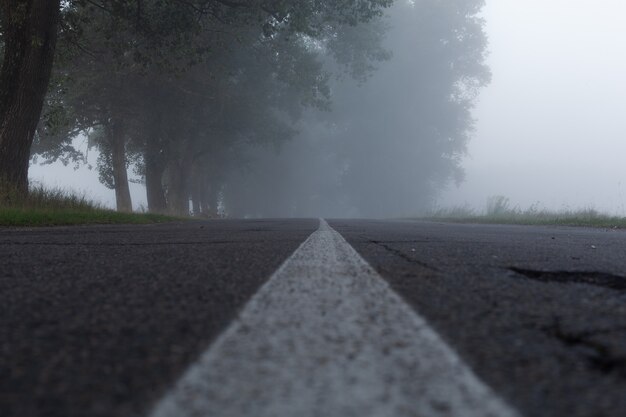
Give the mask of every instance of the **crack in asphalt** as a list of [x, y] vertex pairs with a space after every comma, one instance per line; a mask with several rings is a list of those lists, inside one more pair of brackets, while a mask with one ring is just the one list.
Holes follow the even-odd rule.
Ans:
[[614, 374], [618, 376], [622, 379], [626, 379], [626, 356], [621, 356], [613, 353], [610, 347], [596, 340], [592, 340], [592, 337], [602, 334], [622, 331], [625, 329], [620, 327], [612, 329], [603, 329], [596, 331], [568, 332], [564, 331], [558, 320], [552, 325], [543, 328], [542, 331], [548, 335], [556, 339], [568, 348], [576, 348], [585, 359], [590, 368], [604, 374]]
[[[426, 263], [413, 258], [409, 256], [400, 250], [392, 248], [383, 241], [369, 240], [369, 242], [376, 245], [381, 247], [387, 251], [409, 262], [420, 266], [427, 269], [438, 272], [440, 271], [438, 269]], [[402, 242], [405, 243], [412, 243], [410, 242]]]
[[545, 282], [572, 283], [579, 283], [592, 285], [622, 291], [626, 290], [626, 277], [609, 273], [594, 271], [554, 271], [536, 270], [513, 267], [510, 267], [509, 270], [522, 275], [529, 279]]

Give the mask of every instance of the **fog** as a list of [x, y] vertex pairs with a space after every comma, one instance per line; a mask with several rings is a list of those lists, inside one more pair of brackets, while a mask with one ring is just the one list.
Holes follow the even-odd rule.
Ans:
[[[361, 47], [369, 61], [346, 64], [333, 53], [320, 53], [320, 60], [330, 74], [331, 103], [327, 109], [305, 108], [293, 127], [295, 136], [271, 145], [246, 143], [216, 151], [215, 159], [231, 161], [219, 172], [219, 210], [232, 217], [263, 216], [390, 217], [418, 215], [434, 208], [467, 204], [481, 210], [490, 196], [504, 195], [521, 208], [536, 204], [550, 209], [590, 207], [626, 216], [626, 180], [626, 137], [626, 55], [625, 3], [617, 0], [489, 0], [476, 20], [467, 8], [479, 1], [425, 0], [410, 6], [401, 1], [382, 19], [349, 29], [343, 36]], [[82, 164], [78, 170], [58, 164], [30, 167], [31, 180], [78, 189], [109, 206], [114, 206], [115, 194], [99, 184], [97, 171]], [[134, 208], [146, 208], [145, 188], [138, 184], [131, 185]], [[91, 150], [85, 158], [92, 167], [96, 165], [97, 151]], [[481, 17], [488, 43], [482, 48]], [[86, 149], [85, 138], [77, 138], [73, 144]], [[468, 17], [457, 21], [458, 10]], [[467, 36], [454, 38], [463, 30]]]
[[491, 0], [484, 10], [491, 53], [487, 61], [493, 72], [492, 84], [483, 91], [474, 114], [477, 121], [477, 130], [463, 164], [467, 173], [466, 180], [461, 187], [451, 189], [440, 199], [443, 205], [469, 204], [481, 208], [489, 195], [507, 195], [514, 204], [526, 207], [537, 202], [551, 209], [591, 207], [611, 213], [626, 215], [626, 166], [623, 159], [626, 154], [626, 54], [626, 29], [622, 18], [626, 12], [626, 3], [618, 0], [529, 1]]

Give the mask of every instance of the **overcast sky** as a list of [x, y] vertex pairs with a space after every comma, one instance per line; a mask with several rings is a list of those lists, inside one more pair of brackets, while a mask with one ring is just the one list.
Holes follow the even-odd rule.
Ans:
[[[452, 187], [442, 196], [441, 205], [459, 205], [467, 203], [478, 208], [483, 208], [488, 197], [494, 195], [506, 195], [515, 204], [526, 207], [536, 202], [548, 208], [581, 208], [592, 207], [613, 213], [626, 215], [626, 47], [626, 0], [488, 0], [484, 13], [490, 42], [489, 64], [493, 73], [493, 82], [483, 93], [476, 109], [477, 129], [464, 164], [467, 174], [465, 183], [458, 188]], [[114, 193], [98, 184], [96, 171], [52, 168], [47, 167], [31, 167], [31, 178], [52, 185], [68, 186], [80, 190], [112, 207], [114, 203]], [[134, 205], [146, 204], [144, 193], [139, 186], [133, 186]], [[95, 154], [91, 153], [90, 162], [95, 165]]]
[[493, 82], [483, 93], [476, 109], [477, 132], [469, 147], [469, 155], [464, 164], [467, 173], [466, 182], [458, 189], [453, 188], [442, 198], [442, 204], [469, 204], [483, 209], [488, 195], [504, 195], [523, 208], [537, 201], [548, 208], [564, 208], [594, 207], [613, 213], [625, 214], [626, 196], [626, 24], [626, 0], [487, 0], [485, 15], [490, 43], [489, 64], [493, 73]]

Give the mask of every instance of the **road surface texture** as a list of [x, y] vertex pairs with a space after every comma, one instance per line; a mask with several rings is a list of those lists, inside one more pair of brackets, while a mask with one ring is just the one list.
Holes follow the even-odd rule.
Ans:
[[412, 416], [626, 416], [626, 232], [572, 228], [441, 224], [411, 221], [304, 220], [267, 220], [259, 221], [218, 221], [165, 225], [0, 230], [0, 417], [268, 416], [287, 417]]
[[515, 226], [462, 225], [404, 222], [330, 222], [348, 241], [413, 307], [417, 309], [483, 380], [527, 416], [574, 417], [626, 416], [626, 257], [626, 232], [589, 229]]
[[149, 403], [156, 401], [179, 375], [233, 319], [238, 311], [263, 283], [318, 225], [317, 221], [224, 221], [169, 226], [83, 227], [0, 232], [0, 257], [2, 264], [0, 285], [0, 417], [56, 416], [61, 417], [135, 416], [142, 415]]

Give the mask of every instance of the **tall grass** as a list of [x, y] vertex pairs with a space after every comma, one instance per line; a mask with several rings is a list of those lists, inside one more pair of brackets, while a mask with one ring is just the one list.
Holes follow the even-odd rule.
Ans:
[[0, 226], [40, 226], [90, 224], [133, 224], [154, 223], [171, 221], [176, 219], [164, 215], [145, 214], [119, 213], [106, 208], [101, 204], [93, 201], [84, 194], [79, 194], [67, 189], [58, 188], [47, 188], [40, 184], [33, 184], [27, 193], [20, 192], [13, 187], [5, 185], [0, 185]]
[[2, 191], [2, 198], [0, 198], [0, 208], [40, 209], [59, 210], [79, 210], [83, 211], [106, 210], [103, 206], [86, 197], [86, 194], [78, 194], [70, 190], [59, 188], [47, 188], [40, 184], [35, 184], [30, 187], [27, 194], [17, 192], [14, 188], [7, 186], [1, 187]]
[[503, 196], [494, 196], [489, 198], [484, 211], [480, 212], [467, 205], [448, 208], [438, 208], [422, 217], [432, 220], [452, 222], [479, 223], [536, 225], [559, 225], [616, 228], [626, 228], [626, 218], [603, 213], [592, 208], [553, 210], [541, 208], [539, 204], [535, 204], [523, 210], [517, 206], [512, 206], [509, 199]]

